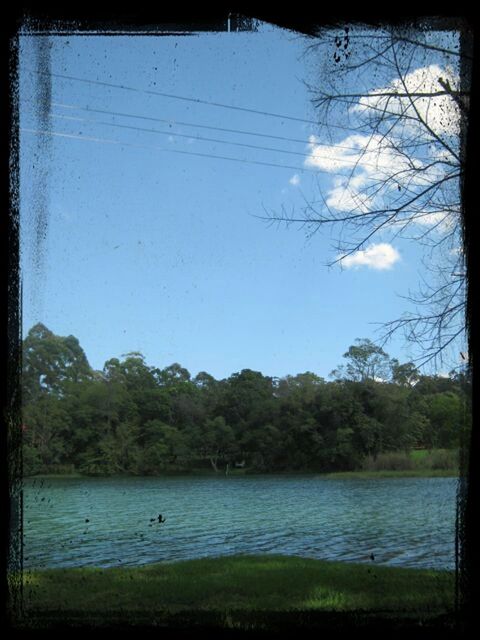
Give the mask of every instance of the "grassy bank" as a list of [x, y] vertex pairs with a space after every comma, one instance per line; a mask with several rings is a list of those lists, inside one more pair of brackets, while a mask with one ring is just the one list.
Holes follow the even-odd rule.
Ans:
[[456, 477], [458, 477], [458, 471], [453, 469], [449, 470], [431, 470], [414, 469], [410, 470], [389, 470], [367, 471], [351, 471], [322, 474], [325, 478], [352, 479], [403, 478]]
[[323, 611], [344, 612], [353, 611], [378, 612], [426, 618], [452, 612], [454, 603], [454, 572], [383, 567], [371, 562], [363, 564], [353, 564], [275, 555], [222, 557], [143, 566], [108, 569], [58, 569], [24, 572], [24, 616], [33, 624], [52, 615], [64, 620], [83, 615], [87, 619], [105, 620], [128, 611], [131, 620], [168, 620], [183, 613], [218, 613], [223, 621], [242, 620], [242, 612], [258, 613], [267, 612]]
[[[424, 449], [407, 452], [384, 452], [375, 457], [366, 456], [360, 466], [350, 471], [323, 472], [318, 469], [312, 469], [280, 471], [259, 471], [252, 468], [229, 468], [226, 474], [226, 469], [222, 468], [216, 473], [211, 467], [184, 469], [164, 469], [158, 472], [157, 477], [186, 476], [215, 476], [276, 475], [321, 474], [328, 477], [355, 478], [418, 477], [449, 477], [458, 476], [458, 460], [459, 454], [457, 450], [436, 449], [428, 450]], [[47, 472], [39, 473], [28, 477], [43, 478], [60, 478], [105, 477], [81, 474], [71, 465], [69, 471], [64, 465], [53, 472]]]
[[[242, 470], [229, 473], [227, 477], [245, 476], [254, 475], [272, 475], [295, 476], [300, 474], [311, 475], [320, 475], [325, 478], [354, 479], [397, 478], [420, 477], [418, 478], [439, 477], [458, 477], [459, 473], [457, 469], [411, 469], [409, 470], [373, 470], [343, 471], [324, 473], [313, 471], [299, 471], [266, 473], [252, 472]], [[216, 474], [213, 470], [206, 472], [203, 470], [199, 472], [193, 471], [187, 472], [163, 473], [153, 477], [191, 476], [194, 477], [225, 477], [225, 474], [220, 472]], [[101, 476], [88, 476], [77, 473], [70, 474], [40, 474], [28, 477], [34, 479], [71, 478], [84, 478], [103, 477]], [[115, 477], [113, 476], [102, 476], [105, 477]]]
[[363, 460], [359, 470], [366, 471], [398, 471], [415, 473], [420, 472], [433, 475], [440, 471], [446, 472], [451, 475], [458, 473], [459, 463], [459, 450], [437, 449], [428, 450], [424, 449], [414, 450], [409, 452], [395, 451], [381, 453], [376, 456], [366, 456]]

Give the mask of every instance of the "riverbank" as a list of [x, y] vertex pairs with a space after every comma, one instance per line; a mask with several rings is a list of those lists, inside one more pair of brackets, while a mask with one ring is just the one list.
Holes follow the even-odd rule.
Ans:
[[[402, 470], [356, 471], [343, 471], [324, 473], [312, 471], [302, 471], [261, 473], [243, 470], [235, 470], [226, 474], [223, 472], [216, 473], [212, 470], [200, 470], [169, 472], [165, 472], [152, 477], [169, 477], [182, 476], [201, 477], [230, 476], [235, 477], [239, 476], [260, 475], [267, 476], [271, 475], [276, 476], [296, 476], [301, 475], [320, 476], [331, 479], [359, 479], [404, 478], [419, 478], [458, 477], [459, 473], [457, 469], [420, 469]], [[73, 473], [69, 474], [40, 474], [33, 476], [26, 476], [25, 479], [49, 480], [55, 478], [62, 479], [69, 478], [86, 479], [90, 478], [107, 477], [111, 478], [118, 477], [137, 477], [132, 475], [116, 476], [97, 476], [83, 475], [79, 473]]]
[[425, 619], [452, 614], [454, 606], [455, 572], [385, 567], [367, 559], [363, 565], [276, 555], [244, 555], [191, 560], [134, 567], [103, 569], [89, 568], [24, 571], [23, 579], [24, 625], [57, 618], [66, 622], [70, 617], [106, 621], [108, 617], [128, 612], [130, 625], [134, 619], [164, 622], [194, 612], [198, 616], [217, 613], [216, 626], [242, 626], [242, 620], [261, 620], [267, 612], [348, 612], [359, 611]]
[[[174, 468], [163, 469], [151, 477], [199, 476], [203, 477], [256, 475], [275, 476], [321, 475], [330, 478], [345, 478], [360, 479], [384, 478], [455, 477], [459, 476], [458, 463], [458, 451], [443, 449], [421, 449], [408, 452], [390, 452], [382, 453], [375, 457], [367, 456], [361, 466], [349, 471], [321, 471], [317, 469], [299, 469], [284, 471], [262, 471], [249, 467], [238, 468], [234, 466], [228, 466], [215, 471], [212, 467]], [[56, 472], [41, 473], [26, 477], [43, 479], [50, 478], [68, 478], [117, 477], [114, 475], [103, 475], [82, 474], [71, 465], [68, 470], [63, 464]], [[133, 473], [126, 473], [118, 477], [135, 477]]]
[[325, 478], [344, 479], [370, 479], [393, 478], [428, 478], [451, 477], [459, 477], [459, 470], [451, 469], [434, 469], [426, 470], [418, 469], [416, 470], [393, 470], [363, 471], [338, 472], [322, 474]]

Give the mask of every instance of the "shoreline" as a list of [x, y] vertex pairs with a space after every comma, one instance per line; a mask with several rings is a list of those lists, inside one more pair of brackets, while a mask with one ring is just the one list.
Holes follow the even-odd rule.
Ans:
[[182, 477], [201, 478], [210, 477], [227, 477], [282, 476], [286, 477], [299, 475], [320, 476], [326, 479], [374, 479], [397, 478], [417, 478], [460, 477], [460, 471], [453, 469], [442, 469], [426, 470], [419, 469], [415, 470], [392, 470], [370, 471], [347, 471], [325, 472], [312, 471], [246, 472], [230, 472], [226, 474], [221, 472], [199, 471], [174, 471], [145, 476], [129, 474], [107, 475], [87, 475], [76, 472], [65, 474], [45, 473], [22, 477], [21, 480], [48, 479], [65, 479], [69, 478], [74, 479], [139, 478], [159, 478]]

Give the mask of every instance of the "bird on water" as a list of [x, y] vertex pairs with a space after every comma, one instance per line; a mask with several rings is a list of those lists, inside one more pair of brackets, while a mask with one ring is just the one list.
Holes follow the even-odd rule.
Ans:
[[159, 514], [157, 518], [151, 518], [150, 521], [152, 523], [158, 520], [158, 523], [164, 523], [166, 520], [167, 519], [163, 517], [162, 514]]

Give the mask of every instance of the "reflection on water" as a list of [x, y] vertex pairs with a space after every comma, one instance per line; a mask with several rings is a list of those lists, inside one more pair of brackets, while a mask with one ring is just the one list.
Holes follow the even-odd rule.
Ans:
[[[24, 486], [24, 568], [137, 565], [154, 562], [243, 553], [277, 553], [324, 559], [369, 563], [372, 552], [377, 563], [399, 566], [454, 569], [456, 490], [458, 481], [454, 478], [356, 479], [327, 479], [320, 476], [293, 476], [261, 476], [76, 479], [28, 479]], [[161, 512], [167, 522], [159, 524], [157, 518]]]

